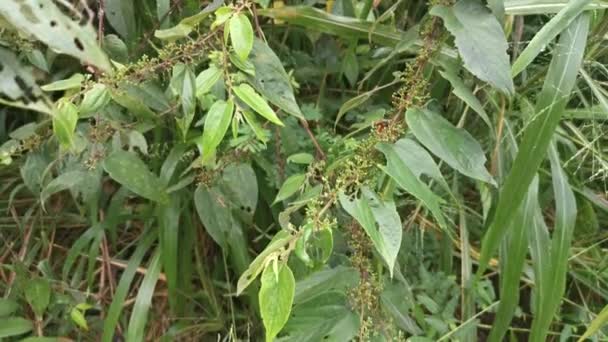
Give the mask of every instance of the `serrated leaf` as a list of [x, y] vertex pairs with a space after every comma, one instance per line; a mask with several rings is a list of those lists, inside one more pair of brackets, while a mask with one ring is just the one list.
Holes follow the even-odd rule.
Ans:
[[489, 83], [507, 95], [513, 94], [514, 88], [511, 76], [509, 58], [506, 52], [508, 47], [502, 27], [493, 14], [478, 0], [460, 0], [451, 7], [436, 5], [431, 9], [430, 14], [441, 17], [446, 27], [455, 38], [456, 45], [467, 69], [480, 79]]
[[216, 148], [220, 144], [228, 129], [231, 121], [234, 110], [234, 104], [232, 100], [225, 101], [219, 100], [213, 104], [209, 110], [205, 119], [205, 123], [203, 133], [201, 140], [201, 146], [203, 163], [208, 162], [213, 155], [214, 157]]
[[280, 126], [284, 126], [281, 120], [277, 117], [275, 113], [265, 100], [248, 84], [242, 83], [232, 89], [238, 98], [246, 104], [253, 110], [271, 122], [276, 124]]
[[486, 158], [483, 150], [480, 145], [466, 130], [458, 128], [454, 126], [440, 115], [428, 109], [422, 109], [414, 108], [407, 111], [406, 118], [408, 124], [417, 139], [434, 154], [444, 161], [453, 168], [465, 175], [478, 180], [492, 184], [496, 183], [485, 167]]
[[288, 198], [297, 192], [304, 183], [306, 179], [306, 174], [297, 174], [291, 176], [285, 180], [278, 193], [273, 203], [273, 204], [284, 200]]
[[43, 90], [48, 92], [55, 91], [59, 91], [77, 88], [80, 88], [82, 84], [85, 79], [83, 75], [79, 73], [77, 73], [66, 79], [56, 81], [45, 85], [40, 87]]
[[388, 266], [389, 272], [392, 278], [395, 262], [401, 245], [402, 233], [401, 221], [393, 202], [383, 201], [372, 191], [364, 186], [361, 191], [361, 197], [352, 199], [341, 192], [339, 196], [340, 203], [344, 210], [358, 222], [370, 238], [375, 248]]
[[241, 12], [232, 16], [229, 22], [230, 35], [232, 46], [240, 59], [245, 60], [247, 59], [253, 47], [253, 41], [254, 35], [252, 26], [247, 16]]
[[58, 105], [52, 120], [54, 134], [62, 146], [67, 147], [73, 146], [72, 145], [74, 134], [78, 119], [78, 109], [71, 102], [65, 101], [61, 101]]
[[276, 274], [272, 267], [267, 266], [264, 270], [261, 279], [261, 287], [259, 293], [260, 311], [266, 334], [266, 342], [272, 342], [276, 336], [281, 330], [289, 318], [294, 297], [295, 291], [295, 280], [292, 272], [287, 265], [281, 263]]
[[88, 64], [94, 65], [109, 74], [112, 70], [108, 58], [98, 45], [96, 39], [96, 33], [92, 26], [86, 22], [82, 25], [78, 21], [73, 20], [62, 12], [52, 0], [24, 0], [22, 1], [0, 1], [0, 15], [18, 29], [37, 38], [55, 50], [75, 57]]
[[158, 177], [149, 170], [147, 165], [133, 153], [118, 150], [113, 152], [105, 158], [103, 163], [104, 169], [110, 176], [113, 179], [124, 186], [131, 191], [140, 196], [161, 203], [167, 203], [169, 199], [164, 185]]

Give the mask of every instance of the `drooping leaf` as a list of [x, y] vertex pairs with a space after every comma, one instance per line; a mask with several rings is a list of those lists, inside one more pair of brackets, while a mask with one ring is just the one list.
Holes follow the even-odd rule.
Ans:
[[183, 137], [186, 137], [194, 116], [196, 105], [196, 79], [193, 72], [189, 66], [179, 63], [173, 67], [173, 73], [170, 85], [174, 93], [181, 100], [182, 116], [177, 118], [178, 125]]
[[[104, 52], [100, 49], [96, 41], [96, 34], [92, 26], [87, 23], [83, 25], [64, 14], [52, 0], [25, 0], [21, 1], [0, 1], [0, 15], [18, 29], [37, 38], [58, 52], [68, 54], [77, 58], [85, 63], [93, 65], [108, 73], [112, 70], [108, 59]], [[123, 2], [119, 0], [112, 0], [116, 2]]]
[[407, 111], [406, 116], [407, 123], [418, 140], [434, 154], [443, 160], [449, 165], [461, 173], [475, 179], [492, 184], [495, 184], [494, 180], [485, 167], [486, 158], [483, 150], [479, 144], [466, 130], [457, 128], [439, 114], [435, 113], [428, 109], [420, 109], [414, 108]]
[[137, 32], [134, 1], [112, 0], [105, 0], [105, 11], [106, 17], [109, 23], [123, 39], [129, 43], [135, 42]]
[[569, 27], [570, 24], [579, 14], [583, 12], [586, 6], [591, 3], [591, 0], [572, 0], [556, 15], [535, 34], [535, 35], [513, 64], [511, 74], [515, 76], [525, 69], [552, 40], [559, 34]]
[[232, 89], [238, 98], [241, 100], [257, 113], [259, 114], [271, 122], [276, 124], [280, 126], [284, 125], [280, 119], [278, 118], [276, 114], [268, 104], [265, 99], [258, 94], [251, 86], [245, 83], [242, 83]]
[[480, 79], [489, 83], [504, 93], [510, 95], [515, 91], [511, 77], [509, 58], [506, 52], [508, 47], [504, 33], [500, 24], [492, 13], [479, 0], [460, 0], [451, 7], [436, 5], [430, 11], [431, 15], [441, 17], [446, 27], [455, 38], [456, 45], [467, 69]]
[[160, 179], [148, 169], [147, 165], [133, 153], [119, 150], [113, 152], [105, 158], [103, 165], [105, 170], [110, 176], [110, 177], [136, 194], [145, 198], [161, 203], [167, 203], [169, 199], [164, 186]]
[[295, 289], [295, 280], [291, 270], [286, 264], [280, 264], [275, 275], [275, 269], [270, 265], [267, 266], [261, 276], [261, 287], [259, 293], [260, 311], [266, 334], [266, 342], [272, 342], [276, 336], [281, 330], [289, 318], [294, 297]]
[[[548, 1], [526, 0], [505, 0], [504, 3], [505, 9], [505, 13], [509, 15], [523, 15], [558, 13], [571, 2], [568, 0], [554, 0]], [[608, 8], [608, 4], [602, 1], [597, 0], [593, 0], [586, 6], [585, 10], [603, 9]]]
[[197, 212], [201, 221], [207, 232], [216, 243], [223, 248], [227, 248], [227, 240], [228, 232], [233, 226], [233, 218], [227, 203], [227, 200], [221, 191], [215, 187], [207, 188], [199, 185], [194, 194], [194, 201]]
[[395, 181], [399, 187], [412, 195], [421, 201], [430, 211], [442, 228], [447, 229], [447, 224], [440, 206], [442, 200], [429, 189], [427, 185], [421, 182], [416, 174], [408, 167], [407, 160], [400, 155], [404, 154], [394, 146], [386, 143], [380, 143], [377, 147], [385, 156], [387, 160], [387, 166], [380, 168]]
[[393, 202], [382, 201], [376, 194], [366, 187], [362, 187], [361, 196], [362, 197], [351, 199], [342, 192], [339, 196], [340, 203], [344, 210], [358, 222], [368, 235], [378, 253], [380, 254], [388, 266], [389, 272], [392, 277], [394, 266], [401, 244], [402, 232], [401, 221]]
[[53, 124], [53, 131], [55, 136], [62, 146], [67, 147], [73, 146], [72, 145], [74, 134], [78, 119], [78, 109], [71, 102], [65, 101], [61, 101], [58, 105], [52, 120]]
[[287, 74], [280, 60], [269, 46], [259, 39], [255, 38], [252, 50], [248, 59], [252, 64], [256, 71], [254, 75], [249, 74], [248, 79], [251, 85], [265, 98], [271, 103], [287, 113], [302, 119], [303, 115], [295, 99], [289, 76]]
[[224, 137], [230, 125], [230, 124], [234, 110], [234, 105], [232, 99], [227, 102], [218, 99], [210, 108], [205, 119], [205, 123], [200, 148], [202, 151], [203, 164], [209, 161], [211, 157], [215, 155], [215, 150]]
[[583, 14], [564, 31], [554, 52], [547, 76], [535, 107], [535, 117], [524, 129], [523, 138], [512, 167], [502, 187], [494, 216], [489, 227], [483, 239], [477, 278], [485, 271], [491, 257], [505, 234], [510, 224], [512, 215], [521, 203], [533, 178], [543, 160], [552, 137], [561, 117], [575, 82], [583, 57], [588, 31], [588, 16]]
[[273, 203], [276, 203], [284, 200], [288, 198], [297, 192], [304, 183], [306, 179], [306, 174], [297, 174], [291, 176], [285, 180], [278, 193]]
[[240, 59], [245, 60], [247, 59], [253, 47], [253, 43], [254, 35], [252, 26], [247, 16], [243, 12], [232, 16], [229, 22], [230, 35], [232, 46]]
[[285, 230], [280, 230], [272, 239], [266, 247], [251, 263], [248, 268], [240, 277], [237, 283], [237, 295], [240, 295], [256, 278], [264, 269], [265, 264], [267, 257], [281, 249], [294, 240], [294, 236]]
[[493, 127], [491, 122], [481, 103], [473, 93], [456, 74], [451, 71], [445, 70], [447, 71], [440, 71], [441, 76], [450, 82], [453, 88], [453, 93], [470, 107], [477, 113], [490, 129], [493, 133]]

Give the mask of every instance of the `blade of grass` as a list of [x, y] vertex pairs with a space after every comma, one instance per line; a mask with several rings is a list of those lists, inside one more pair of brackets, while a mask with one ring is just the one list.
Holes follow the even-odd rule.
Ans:
[[[512, 76], [514, 77], [524, 70], [554, 38], [568, 27], [572, 27], [570, 25], [577, 16], [584, 11], [585, 8], [592, 0], [572, 0], [554, 17], [546, 24], [541, 28], [522, 52], [513, 64], [512, 69]], [[560, 49], [557, 47], [556, 51]]]
[[147, 231], [143, 233], [144, 238], [140, 242], [130, 259], [126, 269], [125, 270], [122, 275], [116, 290], [111, 304], [107, 312], [104, 322], [102, 340], [104, 342], [112, 342], [114, 336], [115, 328], [118, 322], [123, 307], [124, 301], [128, 293], [131, 283], [144, 256], [149, 250], [150, 247], [156, 239], [156, 235], [147, 230]]
[[160, 225], [159, 238], [160, 246], [162, 254], [162, 262], [167, 282], [168, 294], [168, 299], [172, 312], [176, 313], [177, 306], [178, 270], [179, 269], [178, 258], [180, 217], [181, 206], [180, 205], [179, 196], [173, 195], [168, 205], [161, 205], [159, 212], [159, 221]]
[[525, 261], [528, 244], [526, 233], [528, 227], [532, 226], [538, 202], [538, 179], [536, 176], [530, 185], [525, 201], [517, 212], [502, 254], [506, 257], [501, 258], [500, 295], [500, 302], [492, 327], [488, 341], [502, 341], [505, 334], [509, 327], [519, 301], [519, 284]]
[[149, 311], [157, 282], [160, 274], [161, 266], [161, 250], [157, 249], [152, 258], [137, 294], [134, 306], [130, 317], [126, 340], [130, 342], [144, 341], [146, 336], [145, 328], [147, 321]]
[[556, 205], [555, 227], [551, 244], [549, 263], [549, 269], [542, 272], [548, 272], [549, 276], [545, 283], [537, 283], [544, 295], [539, 302], [541, 311], [537, 312], [532, 324], [531, 341], [541, 341], [545, 340], [554, 315], [559, 307], [565, 289], [566, 275], [568, 268], [569, 251], [576, 219], [577, 209], [574, 194], [568, 182], [567, 177], [562, 169], [556, 147], [552, 144], [549, 151], [551, 165], [553, 188]]
[[477, 280], [484, 272], [492, 255], [497, 248], [505, 234], [510, 224], [512, 215], [517, 209], [524, 198], [530, 184], [543, 160], [554, 132], [560, 120], [566, 104], [573, 88], [583, 59], [589, 25], [589, 18], [588, 14], [583, 14], [568, 27], [561, 36], [558, 44], [553, 52], [553, 56], [546, 79], [536, 105], [536, 115], [524, 130], [522, 142], [512, 167], [501, 189], [500, 195], [493, 219], [483, 239], [478, 271], [476, 276]]
[[604, 308], [590, 324], [585, 332], [576, 342], [582, 342], [586, 339], [589, 338], [597, 332], [604, 325], [608, 322], [608, 305], [604, 307]]

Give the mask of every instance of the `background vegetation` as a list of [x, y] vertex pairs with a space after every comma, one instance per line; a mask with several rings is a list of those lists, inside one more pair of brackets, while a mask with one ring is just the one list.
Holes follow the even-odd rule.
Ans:
[[0, 339], [36, 341], [140, 341], [144, 340], [251, 341], [543, 341], [606, 340], [608, 313], [608, 198], [608, 131], [607, 6], [604, 1], [464, 0], [371, 0], [285, 1], [111, 0], [1, 0], [0, 13]]

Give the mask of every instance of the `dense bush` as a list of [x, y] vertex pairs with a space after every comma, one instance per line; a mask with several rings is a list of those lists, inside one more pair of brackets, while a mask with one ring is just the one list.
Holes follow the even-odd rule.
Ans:
[[597, 1], [459, 0], [402, 1], [342, 0], [291, 2], [260, 0], [229, 3], [186, 0], [0, 0], [0, 245], [0, 339], [34, 341], [75, 340], [314, 341], [398, 341], [605, 340], [608, 288], [607, 143], [608, 91], [606, 3]]

